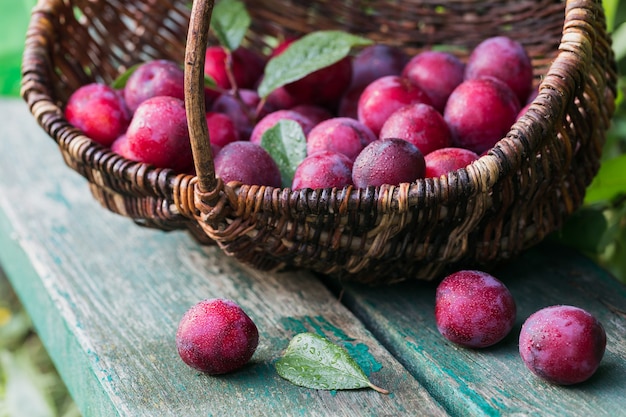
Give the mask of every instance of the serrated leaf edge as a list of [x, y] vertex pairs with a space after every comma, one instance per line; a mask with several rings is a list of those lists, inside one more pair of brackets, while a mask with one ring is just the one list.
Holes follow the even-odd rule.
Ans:
[[[339, 345], [334, 344], [327, 339], [317, 334], [309, 332], [304, 332], [293, 337], [281, 358], [276, 362], [275, 366], [278, 373], [281, 377], [297, 385], [311, 388], [329, 390], [358, 389], [368, 387], [382, 394], [389, 394], [389, 391], [373, 384], [358, 364], [345, 348]], [[288, 357], [300, 358], [309, 363], [328, 369], [332, 369], [350, 377], [361, 385], [355, 386], [333, 386], [331, 383], [329, 387], [307, 385], [297, 383], [284, 372], [283, 367]], [[300, 344], [305, 338], [314, 339], [326, 349], [333, 350], [339, 354], [341, 358], [347, 366], [343, 367], [336, 367], [318, 362], [309, 356], [303, 355], [298, 351]]]
[[[285, 85], [303, 78], [312, 73], [320, 69], [331, 65], [349, 55], [350, 51], [353, 47], [369, 45], [373, 43], [370, 39], [347, 33], [347, 32], [335, 30], [319, 30], [305, 35], [293, 42], [285, 52], [269, 60], [266, 64], [264, 75], [257, 89], [259, 96], [263, 98], [267, 97], [272, 91]], [[337, 36], [339, 35], [343, 36], [342, 41], [334, 44], [339, 48], [343, 48], [343, 52], [338, 53], [336, 58], [328, 61], [326, 65], [322, 67], [315, 68], [296, 77], [292, 76], [285, 77], [273, 83], [266, 81], [273, 79], [266, 76], [275, 72], [282, 67], [289, 66], [290, 63], [289, 48], [311, 42], [311, 39], [318, 40], [315, 38]], [[351, 42], [346, 40], [351, 38]]]
[[[249, 28], [251, 22], [251, 18], [246, 8], [244, 3], [238, 0], [222, 0], [214, 6], [211, 24], [211, 27], [221, 45], [228, 50], [233, 51], [239, 47]], [[224, 18], [228, 15], [222, 15], [220, 14], [224, 8], [226, 3], [229, 2], [240, 7], [236, 15], [229, 15], [230, 19]], [[241, 23], [242, 20], [244, 23], [238, 31], [236, 42], [230, 42], [234, 39], [231, 35], [235, 31], [229, 30], [229, 24], [234, 21]], [[232, 9], [233, 5], [230, 6]]]

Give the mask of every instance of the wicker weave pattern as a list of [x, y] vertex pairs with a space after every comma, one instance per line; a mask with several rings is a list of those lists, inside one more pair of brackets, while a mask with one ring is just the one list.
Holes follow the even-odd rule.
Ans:
[[[378, 41], [402, 46], [412, 53], [443, 43], [465, 58], [468, 50], [487, 37], [504, 33], [522, 42], [532, 57], [539, 93], [530, 110], [490, 152], [468, 167], [438, 179], [419, 180], [415, 183], [365, 189], [301, 190], [276, 189], [215, 181], [210, 157], [194, 146], [196, 161], [204, 161], [196, 177], [128, 161], [93, 142], [67, 123], [61, 110], [71, 91], [92, 80], [110, 82], [129, 65], [154, 58], [168, 58], [183, 62], [186, 48], [204, 48], [203, 40], [191, 35], [186, 41], [190, 12], [185, 1], [145, 0], [128, 1], [41, 0], [33, 13], [24, 58], [23, 96], [36, 119], [57, 143], [68, 165], [88, 179], [93, 195], [110, 210], [131, 218], [140, 224], [168, 230], [188, 229], [203, 243], [218, 243], [227, 253], [259, 268], [300, 267], [368, 283], [389, 283], [405, 279], [433, 279], [450, 270], [465, 267], [488, 267], [511, 257], [542, 240], [582, 203], [585, 189], [597, 171], [606, 129], [609, 125], [616, 91], [616, 69], [600, 2], [591, 0], [485, 1], [355, 1], [347, 2], [284, 0], [247, 1], [254, 23], [249, 45], [264, 51], [264, 35], [287, 36], [319, 29], [342, 28]], [[205, 122], [199, 109], [190, 109], [190, 123], [194, 128]], [[207, 141], [197, 135], [192, 143]], [[188, 85], [187, 94], [193, 94], [193, 85]]]

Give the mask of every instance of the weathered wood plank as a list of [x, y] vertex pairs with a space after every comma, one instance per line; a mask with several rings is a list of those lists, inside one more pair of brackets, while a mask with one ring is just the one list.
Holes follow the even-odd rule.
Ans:
[[[20, 100], [1, 100], [0, 109], [4, 121], [0, 129], [0, 261], [81, 411], [87, 416], [98, 416], [291, 415], [374, 416], [389, 415], [442, 415], [446, 412], [414, 378], [381, 346], [363, 326], [315, 277], [306, 273], [272, 274], [253, 271], [222, 255], [216, 248], [200, 248], [187, 234], [162, 232], [138, 227], [129, 220], [104, 210], [91, 196], [84, 180], [65, 166], [51, 139], [39, 127]], [[212, 378], [189, 369], [177, 356], [173, 339], [178, 321], [188, 306], [209, 297], [226, 297], [238, 301], [256, 322], [261, 332], [260, 345], [250, 364], [240, 372]], [[310, 390], [294, 386], [277, 375], [272, 365], [295, 333], [306, 330], [315, 331], [348, 348], [376, 384], [392, 391], [387, 397], [370, 390], [335, 392]]]
[[[626, 380], [626, 287], [590, 261], [574, 251], [545, 242], [515, 261], [496, 269], [493, 274], [504, 281], [515, 297], [518, 308], [518, 323], [509, 336], [495, 346], [482, 350], [465, 349], [448, 342], [437, 331], [434, 318], [435, 285], [422, 283], [403, 284], [384, 288], [368, 288], [357, 285], [346, 285], [341, 288], [346, 305], [369, 326], [371, 330], [447, 409], [453, 415], [493, 416], [497, 415], [554, 416], [576, 415], [585, 416], [623, 416], [626, 409], [626, 392], [623, 385]], [[537, 309], [556, 304], [568, 304], [585, 308], [599, 319], [606, 328], [608, 340], [606, 353], [599, 369], [589, 380], [579, 385], [564, 387], [548, 384], [535, 377], [526, 369], [519, 356], [518, 349], [519, 331], [524, 320]]]

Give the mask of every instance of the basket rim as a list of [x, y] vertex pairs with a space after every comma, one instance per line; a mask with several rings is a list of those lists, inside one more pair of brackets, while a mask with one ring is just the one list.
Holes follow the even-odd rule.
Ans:
[[[571, 99], [578, 81], [590, 68], [592, 51], [591, 40], [596, 40], [592, 20], [604, 17], [597, 0], [566, 0], [563, 29], [558, 52], [538, 88], [538, 92], [527, 112], [516, 121], [506, 135], [490, 150], [468, 166], [442, 177], [419, 179], [409, 184], [387, 185], [360, 189], [350, 186], [335, 190], [321, 189], [292, 190], [287, 188], [262, 187], [264, 194], [289, 194], [289, 200], [332, 192], [341, 196], [342, 205], [349, 210], [359, 208], [363, 202], [363, 195], [375, 194], [386, 197], [390, 204], [381, 205], [380, 210], [403, 211], [416, 204], [427, 206], [451, 201], [459, 194], [444, 192], [458, 181], [467, 181], [463, 195], [484, 193], [502, 178], [517, 172], [523, 159], [532, 156], [541, 145], [540, 138], [546, 134], [542, 121], [551, 115], [563, 116], [567, 104]], [[147, 196], [159, 199], [168, 199], [172, 193], [176, 194], [181, 180], [186, 183], [185, 192], [196, 194], [195, 203], [210, 207], [215, 201], [215, 193], [197, 186], [197, 178], [203, 175], [202, 167], [197, 176], [178, 173], [166, 168], [157, 168], [141, 162], [130, 161], [97, 144], [69, 123], [64, 117], [62, 109], [53, 98], [50, 90], [53, 47], [55, 38], [54, 25], [47, 23], [57, 17], [57, 10], [66, 0], [40, 0], [33, 9], [28, 31], [22, 66], [22, 85], [21, 94], [38, 122], [63, 150], [82, 148], [87, 156], [83, 162], [94, 162], [93, 153], [101, 154], [106, 162], [125, 165], [120, 180], [131, 180], [142, 172], [149, 172]], [[201, 210], [182, 207], [178, 209], [186, 216], [197, 216]], [[239, 187], [240, 184], [224, 184], [224, 187]], [[609, 87], [615, 97], [614, 81]], [[249, 192], [251, 187], [243, 186], [243, 190]], [[96, 169], [102, 168], [98, 158]], [[194, 1], [195, 6], [206, 1]], [[207, 122], [197, 119], [201, 126]], [[189, 197], [178, 200], [190, 201]]]

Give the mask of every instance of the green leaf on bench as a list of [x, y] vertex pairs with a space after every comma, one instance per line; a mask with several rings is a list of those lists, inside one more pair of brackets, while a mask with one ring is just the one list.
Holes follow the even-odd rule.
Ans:
[[358, 389], [368, 387], [387, 395], [388, 391], [372, 384], [363, 371], [345, 349], [314, 333], [299, 333], [291, 340], [282, 358], [277, 361], [275, 365], [277, 371], [280, 376], [296, 385], [314, 389], [329, 390]]

